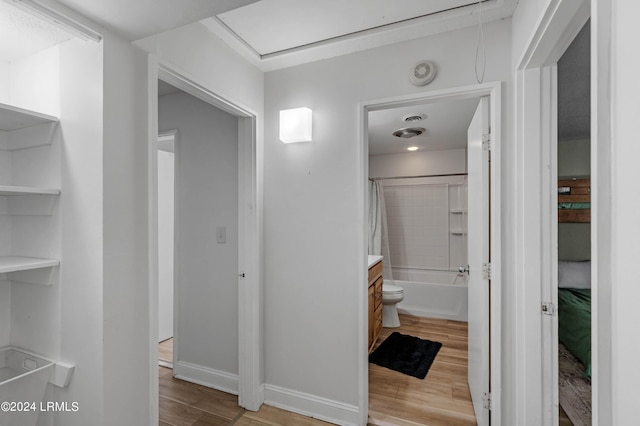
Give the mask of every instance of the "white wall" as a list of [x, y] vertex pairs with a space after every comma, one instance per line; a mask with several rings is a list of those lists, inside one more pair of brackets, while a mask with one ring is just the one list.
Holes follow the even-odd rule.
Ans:
[[[176, 223], [178, 247], [176, 297], [178, 301], [177, 315], [177, 364], [188, 363], [208, 369], [238, 375], [238, 123], [237, 118], [185, 93], [178, 93], [160, 97], [158, 115], [159, 131], [178, 129], [179, 141], [176, 145]], [[226, 244], [216, 243], [216, 227], [226, 227]], [[188, 374], [178, 366], [173, 366], [183, 374]]]
[[81, 409], [75, 413], [59, 413], [56, 424], [73, 426], [77, 425], [100, 424], [104, 418], [103, 311], [103, 125], [103, 45], [73, 40], [61, 45], [60, 117], [64, 144], [62, 156], [62, 194], [60, 199], [62, 214], [61, 261], [61, 293], [62, 307], [61, 314], [60, 359], [76, 366], [69, 388], [55, 390], [58, 401], [77, 401]]
[[60, 108], [59, 103], [59, 82], [60, 78], [59, 71], [59, 54], [58, 47], [54, 46], [31, 55], [11, 62], [9, 78], [11, 82], [8, 104], [36, 111], [55, 116], [59, 115]]
[[[453, 87], [475, 84], [474, 67], [476, 28], [469, 28], [426, 38], [272, 72], [266, 74], [265, 111], [265, 343], [266, 383], [278, 386], [267, 398], [278, 398], [278, 388], [285, 388], [345, 404], [343, 414], [358, 407], [359, 399], [358, 299], [366, 296], [358, 281], [360, 268], [364, 268], [358, 256], [361, 241], [358, 236], [364, 224], [358, 214], [358, 197], [363, 188], [358, 186], [355, 165], [360, 161], [357, 104], [364, 101]], [[485, 81], [510, 81], [510, 19], [486, 25], [487, 65]], [[299, 106], [309, 106], [314, 112], [314, 142], [285, 145], [278, 140], [278, 110]], [[428, 87], [417, 88], [409, 82], [408, 73], [414, 63], [425, 58], [433, 60], [439, 68], [438, 76]]]
[[391, 177], [414, 176], [466, 173], [466, 149], [450, 149], [452, 150], [430, 151], [385, 155], [377, 155], [369, 157], [369, 177]]
[[572, 140], [559, 141], [558, 146], [558, 177], [581, 177], [590, 175], [590, 139], [578, 139]]
[[10, 91], [9, 86], [10, 88], [9, 77], [9, 62], [0, 61], [0, 103], [8, 104], [10, 101]]
[[123, 40], [106, 33], [104, 39], [104, 108], [103, 181], [104, 285], [103, 296], [104, 324], [104, 424], [149, 424], [149, 348], [148, 263], [149, 259], [148, 236], [148, 158], [150, 146], [147, 131], [147, 55]]
[[[640, 289], [635, 283], [638, 248], [637, 237], [640, 233], [640, 223], [637, 219], [637, 212], [640, 207], [640, 193], [629, 190], [629, 184], [640, 180], [640, 169], [637, 165], [637, 160], [640, 156], [640, 147], [636, 142], [640, 109], [637, 101], [640, 85], [634, 71], [640, 64], [640, 58], [635, 53], [634, 41], [640, 39], [640, 28], [636, 19], [640, 11], [640, 6], [636, 1], [610, 2], [593, 2], [592, 8], [598, 13], [592, 22], [597, 24], [596, 37], [598, 52], [595, 63], [599, 68], [596, 74], [599, 82], [610, 75], [610, 85], [599, 89], [596, 96], [598, 129], [606, 132], [608, 127], [607, 116], [610, 120], [610, 137], [601, 139], [591, 149], [598, 149], [598, 156], [610, 149], [610, 173], [608, 177], [602, 176], [607, 164], [599, 164], [597, 174], [604, 178], [603, 182], [610, 183], [610, 194], [603, 193], [604, 188], [599, 185], [598, 208], [610, 208], [611, 216], [601, 218], [611, 230], [610, 249], [606, 237], [597, 241], [607, 261], [611, 262], [610, 277], [606, 276], [607, 270], [603, 261], [598, 284], [611, 290], [604, 291], [599, 310], [610, 298], [611, 330], [602, 329], [602, 325], [607, 323], [598, 321], [599, 336], [610, 335], [611, 373], [611, 393], [605, 388], [599, 390], [601, 397], [611, 402], [612, 414], [611, 424], [631, 424], [637, 421], [637, 399], [633, 397], [640, 375], [636, 363], [640, 355], [640, 339], [635, 338], [640, 317], [636, 302], [640, 297]], [[609, 59], [606, 58], [607, 42], [612, 42]], [[606, 99], [600, 97], [610, 89], [610, 98]], [[598, 231], [598, 238], [602, 238], [601, 227]], [[600, 418], [600, 426], [605, 424], [604, 418]], [[602, 315], [607, 315], [608, 311], [598, 311]], [[598, 137], [605, 135], [597, 132]]]
[[225, 98], [246, 106], [259, 113], [259, 128], [262, 127], [261, 113], [263, 109], [264, 87], [263, 73], [243, 59], [216, 36], [211, 33], [200, 23], [195, 23], [140, 40], [133, 43], [146, 51], [156, 54], [160, 62], [168, 65], [208, 90]]

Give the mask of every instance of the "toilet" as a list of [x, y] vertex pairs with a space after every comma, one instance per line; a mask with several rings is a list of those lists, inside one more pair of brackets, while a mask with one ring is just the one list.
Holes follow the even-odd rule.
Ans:
[[382, 326], [388, 328], [394, 328], [401, 326], [397, 310], [397, 304], [401, 302], [404, 298], [403, 288], [395, 285], [382, 283], [382, 303], [383, 307], [382, 316]]

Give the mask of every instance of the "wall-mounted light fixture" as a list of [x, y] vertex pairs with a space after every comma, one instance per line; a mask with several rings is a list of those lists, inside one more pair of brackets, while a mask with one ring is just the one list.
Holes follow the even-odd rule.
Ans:
[[307, 142], [312, 140], [312, 110], [306, 107], [284, 110], [280, 110], [280, 140], [285, 143]]

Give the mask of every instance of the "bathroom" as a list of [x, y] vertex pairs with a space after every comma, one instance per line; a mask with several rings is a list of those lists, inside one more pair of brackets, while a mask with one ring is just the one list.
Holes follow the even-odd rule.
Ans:
[[[468, 130], [480, 103], [479, 96], [370, 111], [368, 115], [369, 181], [369, 258], [382, 257], [382, 329], [370, 336], [369, 399], [370, 422], [419, 422], [437, 415], [457, 424], [477, 424], [476, 412], [468, 383], [469, 344], [468, 339], [468, 187], [467, 146], [471, 138]], [[383, 368], [375, 359], [376, 350], [389, 340], [397, 333], [441, 346], [422, 378], [408, 372], [400, 373]]]
[[[369, 187], [380, 186], [382, 204], [380, 253], [384, 259], [384, 285], [395, 285], [403, 288], [404, 298], [397, 306], [398, 312], [415, 316], [462, 321], [467, 321], [467, 275], [459, 270], [467, 266], [467, 129], [478, 104], [478, 98], [474, 98], [369, 112]], [[404, 131], [398, 136], [392, 135], [396, 130]]]

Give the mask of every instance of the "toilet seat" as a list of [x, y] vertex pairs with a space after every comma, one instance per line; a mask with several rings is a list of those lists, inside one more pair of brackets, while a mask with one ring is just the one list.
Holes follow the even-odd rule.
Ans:
[[403, 288], [395, 285], [389, 284], [384, 284], [383, 282], [382, 289], [383, 294], [403, 293]]

